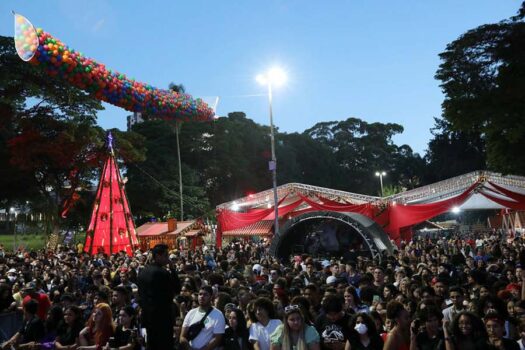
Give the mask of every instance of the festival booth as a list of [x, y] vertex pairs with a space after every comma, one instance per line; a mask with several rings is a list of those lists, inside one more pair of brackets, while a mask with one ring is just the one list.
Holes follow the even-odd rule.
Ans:
[[149, 222], [144, 224], [137, 228], [137, 235], [140, 247], [143, 251], [150, 249], [156, 245], [162, 243], [168, 245], [169, 249], [193, 250], [203, 245], [203, 237], [207, 231], [204, 224], [201, 220], [183, 221], [179, 222], [173, 218], [163, 222]]

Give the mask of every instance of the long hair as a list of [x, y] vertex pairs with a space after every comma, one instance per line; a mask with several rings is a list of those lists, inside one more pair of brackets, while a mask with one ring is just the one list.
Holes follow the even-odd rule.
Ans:
[[459, 320], [462, 315], [469, 318], [472, 325], [472, 334], [469, 336], [473, 339], [487, 339], [488, 337], [485, 327], [482, 320], [478, 316], [473, 313], [467, 311], [463, 311], [456, 315], [452, 323], [451, 327], [452, 333], [456, 340], [461, 339], [459, 340], [466, 338], [461, 332], [459, 328]]
[[249, 331], [247, 326], [247, 322], [245, 317], [243, 313], [240, 309], [236, 308], [230, 311], [235, 313], [237, 318], [237, 328], [233, 332], [239, 336], [246, 337], [249, 335]]
[[94, 334], [94, 340], [96, 345], [105, 345], [105, 344], [114, 331], [114, 327], [112, 319], [112, 313], [111, 309], [109, 305], [105, 303], [100, 303], [96, 305], [95, 310], [101, 310], [102, 314], [102, 318], [99, 324], [95, 324], [94, 317], [90, 317], [88, 321], [87, 326]]
[[307, 350], [307, 347], [305, 339], [305, 318], [301, 311], [300, 307], [296, 306], [298, 307], [291, 310], [292, 311], [285, 312], [283, 323], [282, 328], [283, 326], [282, 341], [282, 349], [288, 350], [293, 348], [293, 344], [291, 340], [291, 331], [288, 324], [288, 319], [291, 315], [298, 314], [301, 318], [302, 326], [299, 332], [299, 335], [295, 350]]

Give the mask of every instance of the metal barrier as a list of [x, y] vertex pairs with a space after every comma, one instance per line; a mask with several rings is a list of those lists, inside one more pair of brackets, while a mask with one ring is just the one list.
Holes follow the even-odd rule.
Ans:
[[0, 329], [5, 336], [9, 339], [11, 337], [17, 332], [19, 331], [22, 326], [23, 320], [23, 314], [20, 312], [10, 312], [8, 313], [4, 313], [0, 314]]

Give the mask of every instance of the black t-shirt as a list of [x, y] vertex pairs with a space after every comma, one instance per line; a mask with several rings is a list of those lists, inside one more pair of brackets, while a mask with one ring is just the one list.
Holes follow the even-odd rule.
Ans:
[[508, 350], [519, 350], [520, 348], [517, 342], [517, 341], [505, 338], [503, 340], [502, 338], [503, 348], [503, 349]]
[[23, 337], [22, 343], [35, 342], [39, 342], [44, 337], [45, 333], [45, 327], [43, 321], [35, 315], [30, 321], [24, 321], [23, 325], [19, 332]]
[[57, 340], [59, 341], [61, 345], [71, 345], [75, 344], [76, 340], [79, 335], [80, 331], [84, 328], [81, 324], [74, 325], [73, 327], [69, 327], [63, 324], [59, 328], [57, 336]]
[[321, 349], [329, 349], [324, 345], [327, 344], [342, 343], [344, 347], [348, 339], [350, 339], [350, 334], [351, 334], [349, 326], [350, 322], [350, 316], [346, 314], [340, 319], [334, 323], [328, 320], [325, 314], [319, 316], [315, 324], [315, 328], [316, 328], [320, 336]]
[[115, 332], [114, 336], [116, 344], [120, 347], [123, 346], [127, 345], [131, 343], [131, 336], [132, 332], [130, 329], [124, 330], [122, 326], [118, 326]]
[[431, 338], [429, 337], [426, 331], [418, 334], [416, 338], [416, 343], [419, 350], [441, 350], [445, 349], [444, 339], [444, 335], [442, 331], [438, 333], [437, 337]]

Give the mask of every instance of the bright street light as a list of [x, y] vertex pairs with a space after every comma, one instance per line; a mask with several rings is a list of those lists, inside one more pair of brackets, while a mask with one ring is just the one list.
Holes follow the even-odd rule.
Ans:
[[272, 102], [272, 86], [279, 86], [285, 83], [287, 78], [285, 73], [281, 68], [274, 67], [264, 74], [257, 75], [256, 80], [262, 85], [267, 85], [268, 87], [269, 114], [270, 122], [271, 150], [272, 158], [269, 164], [269, 168], [272, 172], [274, 203], [274, 235], [279, 235], [278, 210], [277, 178], [277, 161], [275, 153], [275, 143], [273, 119]]
[[385, 175], [386, 177], [386, 172], [384, 171], [376, 171], [374, 175], [380, 178], [381, 193], [381, 197], [385, 196], [384, 195], [383, 184], [383, 180], [382, 180]]
[[458, 206], [454, 206], [451, 211], [453, 212], [451, 213], [458, 214], [459, 214], [461, 210]]

